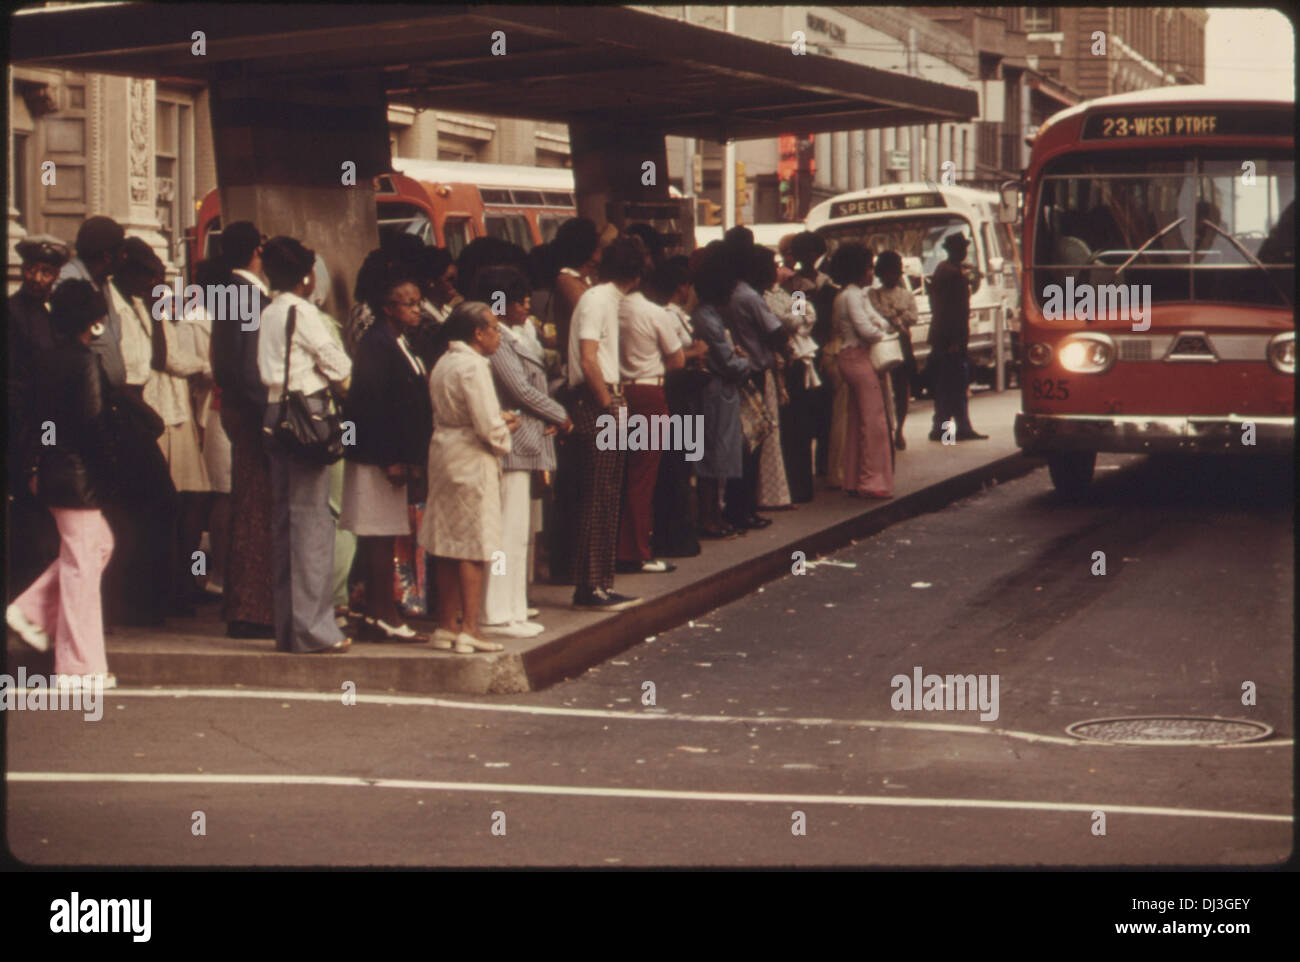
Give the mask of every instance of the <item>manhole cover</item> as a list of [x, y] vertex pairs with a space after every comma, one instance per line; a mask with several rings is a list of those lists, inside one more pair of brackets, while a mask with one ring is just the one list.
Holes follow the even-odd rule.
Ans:
[[1237, 743], [1255, 741], [1269, 737], [1273, 732], [1272, 728], [1261, 723], [1232, 719], [1163, 715], [1093, 719], [1074, 723], [1066, 728], [1066, 733], [1083, 740], [1118, 744], [1199, 745]]

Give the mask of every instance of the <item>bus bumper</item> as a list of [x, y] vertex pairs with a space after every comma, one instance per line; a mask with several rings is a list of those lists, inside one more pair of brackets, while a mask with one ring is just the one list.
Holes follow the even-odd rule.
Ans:
[[[1015, 440], [1027, 455], [1067, 451], [1086, 451], [1124, 453], [1221, 453], [1246, 454], [1289, 453], [1294, 446], [1295, 417], [1194, 417], [1059, 415], [1035, 415], [1018, 413], [1015, 423]], [[1247, 443], [1250, 439], [1249, 424], [1254, 426], [1254, 444]]]

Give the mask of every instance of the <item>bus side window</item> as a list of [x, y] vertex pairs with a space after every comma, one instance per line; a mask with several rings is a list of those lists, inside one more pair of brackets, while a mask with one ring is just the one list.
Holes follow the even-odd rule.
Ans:
[[518, 245], [527, 251], [534, 247], [531, 231], [526, 217], [521, 214], [499, 214], [485, 216], [485, 225], [488, 236], [504, 240]]
[[447, 218], [443, 224], [444, 245], [453, 259], [457, 258], [469, 241], [468, 232], [468, 220], [464, 218]]

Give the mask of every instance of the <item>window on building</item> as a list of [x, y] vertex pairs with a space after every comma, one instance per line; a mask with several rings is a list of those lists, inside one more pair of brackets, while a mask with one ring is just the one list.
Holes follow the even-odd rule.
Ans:
[[1052, 32], [1056, 30], [1056, 9], [1049, 7], [1023, 8], [1023, 30], [1028, 33], [1047, 32]]
[[28, 158], [27, 153], [28, 135], [24, 133], [14, 133], [12, 137], [12, 155], [13, 169], [12, 174], [13, 202], [18, 214], [18, 223], [31, 233], [27, 170]]
[[193, 224], [194, 209], [192, 104], [173, 98], [160, 89], [155, 105], [155, 202], [160, 231], [167, 240], [171, 261], [178, 262], [183, 259], [182, 246], [186, 230]]

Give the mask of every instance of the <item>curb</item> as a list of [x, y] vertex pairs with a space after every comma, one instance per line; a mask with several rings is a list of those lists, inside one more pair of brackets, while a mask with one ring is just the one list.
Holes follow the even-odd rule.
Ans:
[[[801, 550], [810, 561], [918, 515], [935, 512], [992, 484], [1013, 480], [1041, 466], [1042, 460], [1015, 453], [868, 509], [820, 531], [810, 533], [692, 583], [668, 595], [572, 631], [538, 647], [493, 655], [404, 657], [390, 653], [367, 653], [365, 645], [354, 646], [350, 655], [309, 657], [263, 650], [252, 641], [248, 653], [185, 654], [183, 647], [172, 651], [111, 651], [111, 665], [121, 684], [133, 686], [232, 687], [342, 691], [350, 681], [357, 690], [388, 691], [416, 694], [516, 694], [543, 689], [579, 674], [657, 634], [745, 596], [758, 587], [789, 574], [792, 551]], [[53, 652], [37, 653], [11, 635], [6, 660], [11, 672], [22, 663], [30, 673], [52, 673]], [[211, 640], [200, 635], [169, 636], [169, 644]]]
[[1043, 460], [1016, 453], [947, 479], [867, 511], [703, 579], [649, 605], [629, 609], [588, 628], [570, 633], [523, 654], [522, 662], [530, 690], [538, 690], [574, 676], [599, 663], [642, 642], [643, 638], [678, 626], [695, 617], [747, 595], [757, 587], [790, 573], [791, 551], [802, 550], [809, 559], [835, 551], [893, 525], [922, 514], [935, 512], [982, 489], [985, 485], [1016, 479], [1041, 466]]

